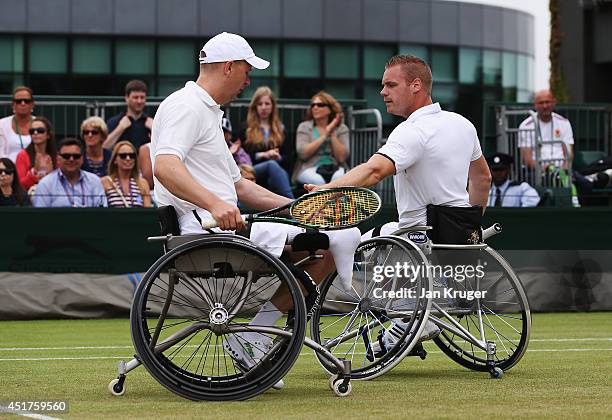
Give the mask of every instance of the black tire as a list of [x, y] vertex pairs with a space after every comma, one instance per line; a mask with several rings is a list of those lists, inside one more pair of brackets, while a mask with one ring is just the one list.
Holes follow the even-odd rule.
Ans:
[[[486, 262], [485, 274], [478, 285], [474, 282], [466, 281], [462, 289], [468, 291], [487, 291], [486, 296], [470, 305], [464, 303], [461, 311], [449, 312], [457, 322], [477, 337], [481, 337], [481, 319], [484, 332], [485, 341], [493, 341], [496, 345], [495, 366], [505, 371], [517, 364], [527, 350], [531, 328], [531, 315], [528, 300], [523, 285], [508, 263], [494, 250], [488, 247], [480, 251], [479, 262]], [[434, 341], [441, 350], [453, 360], [468, 369], [485, 372], [492, 369], [487, 364], [486, 352], [444, 328]]]
[[[135, 294], [131, 312], [131, 331], [134, 347], [144, 366], [158, 382], [176, 394], [192, 400], [244, 400], [262, 393], [278, 382], [289, 370], [299, 355], [305, 337], [306, 313], [303, 297], [294, 277], [278, 259], [242, 238], [231, 235], [211, 235], [184, 244], [163, 255], [146, 273]], [[249, 320], [280, 286], [285, 288], [293, 304], [292, 318], [280, 318], [286, 335], [276, 333], [265, 336], [248, 325]], [[250, 345], [261, 353], [261, 358], [246, 367], [236, 362], [223, 345], [225, 340], [233, 338], [242, 347]], [[224, 330], [213, 331], [213, 317], [217, 322], [225, 316], [227, 327], [242, 328], [243, 332]], [[257, 347], [256, 340], [260, 336], [270, 342], [271, 347]], [[179, 331], [180, 339], [170, 345], [165, 340]], [[166, 304], [167, 308], [166, 316], [158, 327], [158, 320]], [[158, 328], [159, 334], [155, 342], [155, 350], [150, 349]], [[172, 289], [169, 278], [178, 278]], [[232, 310], [238, 311], [232, 319]]]
[[[362, 380], [372, 379], [385, 373], [398, 364], [417, 342], [416, 338], [429, 311], [429, 299], [421, 297], [427, 291], [431, 289], [431, 278], [426, 276], [417, 276], [412, 283], [408, 279], [386, 278], [378, 283], [381, 290], [403, 289], [412, 289], [417, 297], [413, 300], [380, 298], [381, 291], [375, 295], [372, 267], [390, 265], [400, 262], [420, 266], [425, 260], [425, 256], [414, 244], [398, 237], [380, 236], [365, 241], [356, 249], [353, 277], [353, 289], [348, 292], [343, 289], [336, 272], [331, 275], [320, 285], [320, 303], [314, 309], [311, 322], [311, 337], [317, 342], [327, 348], [337, 357], [352, 360], [351, 379]], [[383, 355], [372, 360], [369, 346], [376, 338], [376, 334], [388, 329], [391, 324], [391, 318], [400, 318], [408, 324], [401, 338]], [[318, 354], [316, 355], [325, 370], [332, 375], [338, 373], [337, 368], [325, 358]], [[349, 340], [345, 339], [351, 335], [348, 331], [362, 332]], [[329, 344], [341, 339], [336, 345]], [[341, 334], [346, 329], [348, 333]]]

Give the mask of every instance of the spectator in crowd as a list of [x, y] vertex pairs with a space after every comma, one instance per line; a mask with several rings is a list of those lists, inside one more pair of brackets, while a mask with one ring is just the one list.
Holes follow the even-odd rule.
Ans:
[[246, 165], [252, 168], [252, 162], [251, 158], [247, 152], [242, 148], [240, 139], [233, 139], [232, 125], [229, 118], [223, 117], [222, 120], [222, 127], [225, 139], [228, 146], [237, 165]]
[[489, 194], [487, 207], [533, 207], [537, 206], [540, 200], [539, 195], [535, 189], [525, 182], [518, 182], [510, 180], [510, 170], [513, 160], [511, 156], [501, 153], [497, 153], [490, 156], [487, 160], [492, 176], [492, 184]]
[[103, 148], [103, 143], [106, 139], [108, 135], [108, 129], [106, 124], [102, 118], [95, 116], [84, 119], [81, 125], [81, 136], [85, 144], [85, 155], [82, 169], [95, 174], [100, 177], [107, 175], [108, 162], [111, 156], [111, 151]]
[[[549, 90], [543, 90], [536, 93], [534, 100], [534, 107], [537, 112], [537, 121], [530, 116], [519, 125], [519, 144], [521, 159], [525, 166], [531, 171], [537, 166], [535, 148], [538, 144], [540, 148], [540, 158], [544, 171], [551, 165], [565, 169], [570, 167], [573, 156], [573, 149], [574, 139], [571, 124], [566, 118], [554, 112], [556, 101], [554, 95]], [[563, 143], [543, 144], [551, 141], [558, 141]]]
[[107, 122], [109, 134], [103, 145], [106, 149], [112, 150], [116, 142], [120, 140], [129, 140], [138, 149], [142, 145], [150, 142], [151, 128], [154, 120], [143, 112], [146, 105], [147, 87], [143, 81], [137, 80], [132, 80], [125, 85], [125, 99], [127, 107], [125, 111], [110, 118]]
[[103, 187], [99, 177], [81, 169], [83, 162], [83, 144], [77, 138], [65, 138], [59, 144], [58, 148], [57, 169], [44, 178], [39, 182], [32, 200], [33, 207], [105, 207], [107, 202]]
[[30, 144], [31, 140], [29, 133], [33, 117], [32, 112], [34, 107], [33, 90], [25, 86], [20, 86], [14, 89], [13, 94], [12, 103], [13, 115], [0, 119], [0, 157], [7, 157], [15, 163], [18, 152], [24, 149]]
[[241, 164], [239, 167], [240, 173], [242, 177], [243, 178], [252, 182], [256, 183], [256, 173], [253, 167], [250, 165]]
[[41, 116], [35, 118], [32, 122], [29, 131], [31, 138], [31, 143], [23, 150], [19, 151], [16, 160], [17, 171], [21, 185], [27, 192], [34, 186], [45, 176], [54, 170], [57, 158], [54, 134], [53, 128], [51, 122], [46, 118]]
[[[579, 202], [582, 206], [609, 205], [610, 192], [606, 190], [612, 187], [612, 155], [590, 163], [579, 171], [573, 171], [573, 180], [577, 189]], [[604, 191], [593, 191], [599, 189], [604, 189]]]
[[292, 192], [288, 172], [279, 164], [283, 159], [281, 148], [284, 143], [284, 128], [279, 117], [275, 98], [270, 88], [263, 86], [256, 90], [248, 108], [246, 129], [241, 136], [244, 140], [243, 147], [250, 156], [257, 175], [257, 183], [280, 195], [290, 198], [294, 197]]
[[109, 207], [152, 207], [150, 191], [148, 183], [140, 174], [138, 166], [137, 151], [133, 144], [128, 141], [120, 141], [114, 147], [108, 168], [108, 175], [102, 178], [102, 183], [106, 194]]
[[138, 157], [138, 164], [142, 177], [147, 181], [150, 191], [154, 189], [153, 171], [150, 153], [150, 144], [144, 144], [139, 148]]
[[346, 161], [349, 155], [349, 128], [342, 122], [342, 112], [340, 104], [329, 94], [324, 91], [320, 91], [311, 98], [311, 102], [304, 121], [297, 127], [296, 146], [299, 161], [294, 172], [294, 179], [300, 184], [322, 185], [338, 178], [345, 173]]
[[15, 164], [8, 158], [4, 157], [0, 159], [0, 206], [26, 206], [30, 205], [29, 197], [20, 184], [16, 172]]

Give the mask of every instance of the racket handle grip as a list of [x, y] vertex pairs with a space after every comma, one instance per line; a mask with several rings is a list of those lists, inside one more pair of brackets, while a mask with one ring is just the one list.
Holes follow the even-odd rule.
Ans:
[[[218, 222], [213, 219], [206, 219], [202, 221], [202, 225], [203, 229], [211, 229], [217, 227], [218, 227]], [[242, 218], [244, 223], [246, 224], [248, 215], [241, 215]]]

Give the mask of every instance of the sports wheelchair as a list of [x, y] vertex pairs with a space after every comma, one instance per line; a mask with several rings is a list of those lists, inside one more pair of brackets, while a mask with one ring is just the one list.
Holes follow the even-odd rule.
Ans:
[[[449, 245], [432, 243], [425, 234], [432, 227], [418, 226], [399, 230], [388, 236], [378, 236], [362, 242], [356, 251], [351, 290], [346, 290], [336, 275], [331, 275], [320, 285], [320, 305], [316, 307], [311, 320], [311, 338], [335, 355], [352, 361], [351, 379], [360, 380], [373, 379], [389, 371], [407, 356], [418, 356], [424, 360], [427, 354], [419, 340], [428, 323], [434, 323], [441, 331], [433, 340], [440, 350], [460, 365], [476, 371], [489, 372], [492, 378], [501, 378], [504, 372], [517, 364], [527, 349], [531, 328], [531, 315], [525, 290], [518, 277], [505, 259], [484, 242], [484, 240], [502, 231], [498, 223], [483, 231], [483, 243], [471, 245]], [[470, 275], [444, 272], [430, 267], [441, 267], [445, 260], [457, 265], [458, 261], [469, 262], [475, 269]], [[326, 359], [317, 355], [322, 366], [331, 376], [332, 382], [340, 371]], [[404, 328], [393, 328], [393, 319], [403, 321]], [[400, 271], [392, 269], [385, 273], [385, 267], [399, 267]], [[403, 275], [401, 268], [413, 275]]]
[[[132, 361], [119, 363], [119, 375], [108, 386], [112, 395], [124, 395], [127, 373], [142, 364], [155, 379], [172, 392], [190, 400], [244, 400], [258, 395], [275, 386], [294, 364], [304, 344], [309, 347], [334, 370], [336, 376], [331, 386], [336, 395], [345, 396], [351, 393], [351, 362], [333, 356], [330, 351], [306, 336], [307, 310], [316, 305], [317, 291], [305, 273], [296, 267], [301, 263], [319, 258], [315, 250], [325, 248], [326, 235], [312, 231], [297, 235], [293, 242], [294, 250], [308, 251], [308, 256], [294, 265], [287, 261], [282, 261], [245, 238], [234, 234], [168, 235], [148, 239], [163, 241], [166, 252], [145, 274], [134, 295], [130, 318], [132, 339], [136, 353]], [[278, 291], [284, 291], [292, 309], [273, 326], [257, 326], [248, 324], [267, 301]], [[248, 358], [239, 361], [235, 354], [236, 349]], [[309, 292], [306, 302], [301, 287]]]

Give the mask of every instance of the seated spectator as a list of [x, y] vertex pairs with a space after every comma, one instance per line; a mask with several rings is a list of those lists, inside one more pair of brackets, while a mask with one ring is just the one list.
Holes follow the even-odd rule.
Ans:
[[150, 190], [153, 190], [154, 186], [152, 165], [150, 153], [150, 146], [148, 143], [143, 145], [139, 148], [138, 157], [138, 164], [142, 176], [147, 182]]
[[341, 122], [342, 118], [342, 112], [340, 104], [329, 94], [324, 91], [320, 91], [311, 98], [311, 102], [304, 121], [297, 127], [296, 146], [299, 162], [295, 169], [293, 178], [300, 184], [310, 184], [319, 185], [327, 183], [343, 175], [347, 166], [346, 161], [349, 155], [349, 128]]
[[32, 200], [33, 207], [105, 207], [107, 202], [103, 187], [99, 177], [89, 172], [81, 170], [83, 162], [83, 144], [77, 138], [65, 138], [59, 144], [58, 149], [57, 168], [39, 182]]
[[108, 162], [111, 156], [111, 151], [103, 148], [102, 146], [108, 135], [108, 129], [106, 124], [102, 118], [95, 116], [88, 118], [81, 123], [81, 137], [86, 145], [84, 160], [82, 169], [95, 174], [100, 177], [107, 175]]
[[8, 158], [4, 157], [0, 159], [0, 188], [1, 192], [0, 197], [0, 206], [29, 206], [30, 204], [29, 197], [20, 184], [17, 176], [15, 164]]
[[573, 180], [575, 184], [579, 198], [579, 203], [584, 206], [605, 205], [609, 205], [609, 191], [597, 193], [593, 189], [607, 189], [612, 188], [612, 157], [608, 157], [602, 159], [596, 160], [580, 170], [573, 173]]
[[285, 139], [283, 127], [279, 117], [275, 98], [270, 88], [264, 86], [257, 89], [249, 105], [247, 116], [247, 125], [246, 129], [241, 137], [244, 141], [242, 146], [250, 156], [257, 176], [257, 183], [280, 195], [290, 198], [294, 198], [287, 171], [279, 163], [284, 159], [280, 151]]
[[102, 178], [102, 182], [106, 194], [109, 207], [122, 207], [126, 208], [137, 207], [152, 207], [151, 196], [148, 183], [140, 174], [138, 166], [137, 153], [135, 146], [130, 141], [121, 141], [115, 145], [108, 167], [108, 175]]
[[233, 139], [232, 125], [229, 119], [223, 116], [222, 121], [222, 127], [224, 135], [226, 142], [235, 161], [238, 166], [243, 165], [252, 166], [252, 162], [251, 158], [247, 152], [242, 148], [240, 139]]
[[525, 182], [520, 183], [510, 180], [509, 176], [513, 158], [507, 154], [497, 153], [487, 159], [492, 176], [492, 184], [487, 207], [533, 207], [537, 206], [540, 200], [539, 195], [535, 189]]
[[19, 86], [13, 90], [12, 104], [13, 114], [4, 118], [0, 119], [0, 157], [7, 157], [15, 163], [18, 152], [24, 149], [30, 144], [31, 140], [29, 133], [33, 117], [32, 114], [34, 106], [33, 92], [29, 87], [23, 86]]
[[256, 183], [256, 173], [253, 167], [249, 165], [241, 164], [243, 165], [239, 165], [240, 173], [242, 177], [243, 178], [252, 182]]
[[27, 192], [40, 181], [45, 176], [55, 169], [57, 157], [53, 127], [48, 119], [44, 117], [37, 117], [32, 122], [29, 131], [31, 138], [31, 143], [23, 150], [18, 153], [16, 160], [16, 165], [20, 183]]

